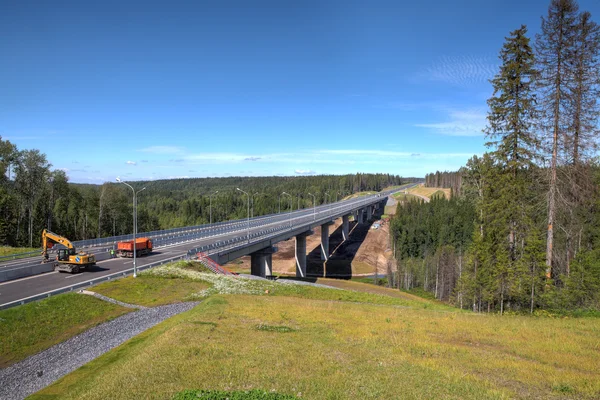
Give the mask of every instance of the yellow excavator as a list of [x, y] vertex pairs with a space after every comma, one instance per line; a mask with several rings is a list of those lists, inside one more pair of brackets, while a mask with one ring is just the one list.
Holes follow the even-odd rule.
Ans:
[[77, 253], [73, 244], [66, 238], [44, 229], [42, 233], [43, 250], [42, 253], [45, 262], [49, 261], [48, 249], [50, 249], [56, 244], [60, 244], [66, 247], [57, 250], [57, 256], [56, 258], [57, 264], [54, 270], [72, 273], [77, 273], [81, 270], [94, 265], [96, 261], [94, 255], [82, 252]]

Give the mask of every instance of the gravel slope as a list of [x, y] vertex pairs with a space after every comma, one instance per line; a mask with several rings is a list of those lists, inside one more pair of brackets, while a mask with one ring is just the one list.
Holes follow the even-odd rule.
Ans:
[[93, 328], [83, 333], [9, 367], [0, 370], [0, 399], [8, 400], [21, 399], [49, 385], [55, 381], [124, 342], [168, 318], [189, 310], [200, 302], [187, 302], [142, 309], [127, 314]]

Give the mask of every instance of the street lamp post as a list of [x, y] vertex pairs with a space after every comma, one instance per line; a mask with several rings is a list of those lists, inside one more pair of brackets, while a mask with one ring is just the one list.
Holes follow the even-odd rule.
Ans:
[[307, 194], [313, 197], [313, 220], [316, 220], [316, 200], [315, 195], [314, 195], [310, 193]]
[[247, 195], [247, 236], [248, 244], [250, 241], [250, 221], [249, 223], [250, 215], [250, 195], [246, 192], [240, 189], [241, 188], [237, 188], [235, 189]]
[[257, 194], [261, 194], [257, 192], [253, 194], [252, 197], [251, 215], [251, 218], [253, 218], [254, 201], [254, 196], [259, 195]]
[[328, 202], [327, 198], [331, 196], [330, 195], [328, 192], [325, 192], [325, 201], [326, 205]]
[[290, 230], [292, 226], [292, 210], [293, 196], [285, 192], [283, 192], [282, 195], [286, 195], [290, 196], [290, 201], [289, 222]]
[[209, 224], [212, 224], [212, 196], [218, 193], [218, 191], [215, 191], [215, 192], [209, 195], [209, 209], [210, 217]]
[[145, 187], [136, 192], [134, 188], [130, 185], [123, 181], [117, 177], [116, 180], [117, 182], [122, 183], [129, 187], [133, 193], [133, 246], [132, 244], [133, 252], [133, 277], [136, 278], [137, 276], [137, 269], [136, 256], [137, 250], [136, 245], [137, 223], [137, 195], [141, 192], [147, 188]]

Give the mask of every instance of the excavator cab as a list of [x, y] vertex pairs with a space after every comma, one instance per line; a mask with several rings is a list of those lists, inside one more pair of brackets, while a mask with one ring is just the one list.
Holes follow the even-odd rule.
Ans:
[[69, 249], [60, 249], [58, 250], [57, 259], [59, 261], [69, 261], [69, 256], [71, 255], [75, 255], [75, 249], [73, 248]]

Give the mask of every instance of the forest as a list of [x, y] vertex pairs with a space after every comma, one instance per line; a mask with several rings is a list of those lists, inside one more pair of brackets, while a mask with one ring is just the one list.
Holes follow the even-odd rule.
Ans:
[[[120, 235], [132, 232], [132, 190], [124, 185], [116, 182], [109, 182], [99, 185], [70, 183], [65, 172], [61, 170], [53, 170], [45, 154], [35, 149], [18, 150], [11, 142], [0, 137], [0, 245], [36, 247], [40, 245], [42, 229], [46, 228], [74, 240]], [[313, 196], [317, 205], [336, 201], [355, 193], [363, 191], [379, 191], [390, 186], [411, 182], [416, 179], [387, 174], [359, 174], [286, 177], [248, 177], [200, 178], [128, 182], [137, 191], [141, 191], [138, 196], [138, 231], [142, 232], [203, 224], [247, 217], [249, 205], [251, 216], [256, 216], [305, 208], [313, 206]], [[249, 196], [237, 191], [238, 187], [247, 192]]]
[[428, 174], [426, 184], [454, 187], [452, 200], [436, 199], [426, 205], [416, 203], [400, 206], [392, 224], [399, 272], [395, 285], [407, 289], [418, 287], [433, 293], [437, 298], [480, 312], [535, 312], [539, 310], [600, 310], [600, 167], [597, 159], [600, 69], [600, 28], [588, 12], [581, 11], [574, 0], [552, 0], [547, 13], [542, 19], [541, 31], [532, 43], [525, 25], [509, 33], [499, 55], [501, 66], [491, 82], [494, 92], [488, 103], [487, 125], [484, 129], [488, 150], [483, 156], [473, 156], [460, 171]]

